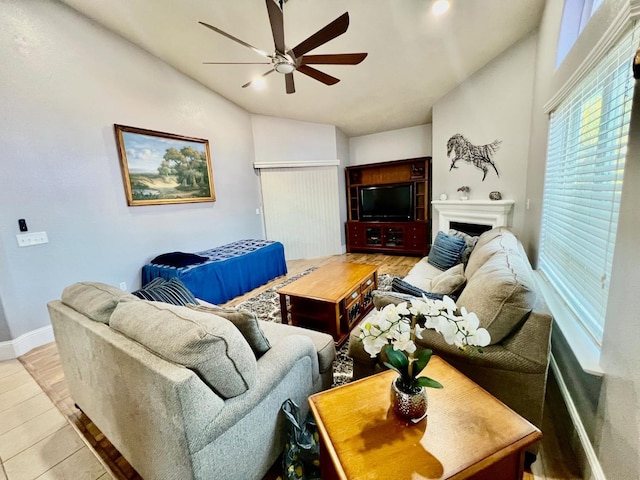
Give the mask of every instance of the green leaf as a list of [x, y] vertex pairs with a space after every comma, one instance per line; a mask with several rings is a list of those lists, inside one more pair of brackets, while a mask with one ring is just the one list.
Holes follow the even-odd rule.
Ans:
[[395, 371], [401, 375], [405, 375], [405, 372], [403, 372], [390, 363], [388, 362], [383, 362], [384, 365], [388, 368]]
[[420, 351], [417, 355], [416, 360], [414, 364], [414, 370], [417, 374], [421, 372], [426, 366], [430, 360], [433, 351], [429, 349], [425, 349]]
[[395, 350], [391, 345], [387, 345], [385, 353], [386, 353], [389, 359], [390, 363], [400, 370], [406, 370], [409, 364], [409, 361], [406, 355], [401, 351]]
[[416, 380], [416, 384], [419, 386], [431, 388], [436, 388], [440, 389], [443, 388], [443, 385], [439, 383], [439, 382], [428, 377], [418, 377]]

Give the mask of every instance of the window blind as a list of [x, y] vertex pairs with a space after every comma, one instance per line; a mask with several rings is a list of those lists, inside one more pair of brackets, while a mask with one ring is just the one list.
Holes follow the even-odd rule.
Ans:
[[638, 45], [638, 24], [626, 30], [620, 40], [558, 106], [551, 114], [544, 190], [539, 267], [596, 342], [601, 343], [608, 296], [629, 127], [634, 82], [632, 72], [632, 60]]

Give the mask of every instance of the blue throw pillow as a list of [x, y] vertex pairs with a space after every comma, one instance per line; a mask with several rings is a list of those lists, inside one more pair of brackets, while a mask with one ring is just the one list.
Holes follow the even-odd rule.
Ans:
[[422, 298], [423, 294], [427, 299], [438, 300], [442, 300], [445, 295], [437, 294], [425, 291], [399, 278], [394, 278], [392, 281], [392, 291], [394, 292], [406, 294]]
[[466, 246], [465, 240], [461, 238], [439, 231], [430, 249], [428, 257], [428, 263], [443, 271], [448, 269], [460, 263], [462, 254]]

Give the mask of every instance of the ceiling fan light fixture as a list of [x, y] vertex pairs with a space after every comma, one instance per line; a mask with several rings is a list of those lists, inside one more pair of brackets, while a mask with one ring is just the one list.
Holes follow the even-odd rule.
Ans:
[[274, 69], [279, 73], [283, 74], [287, 74], [291, 73], [296, 69], [295, 64], [289, 61], [285, 60], [275, 64]]
[[431, 12], [432, 10], [432, 14], [438, 16], [443, 14], [447, 12], [450, 6], [450, 2], [447, 0], [435, 0], [432, 5]]

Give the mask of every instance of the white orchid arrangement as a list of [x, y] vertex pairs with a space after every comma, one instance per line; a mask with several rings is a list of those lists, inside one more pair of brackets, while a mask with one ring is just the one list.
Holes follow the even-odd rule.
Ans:
[[410, 393], [418, 391], [420, 387], [443, 388], [440, 383], [426, 376], [417, 377], [431, 359], [432, 351], [428, 349], [421, 350], [416, 356], [415, 338], [423, 339], [422, 332], [426, 329], [432, 329], [441, 334], [446, 342], [463, 350], [470, 346], [478, 347], [479, 352], [490, 343], [490, 336], [487, 330], [479, 326], [479, 320], [475, 313], [467, 312], [463, 306], [460, 310], [460, 316], [456, 315], [457, 306], [450, 297], [444, 296], [442, 300], [435, 300], [424, 297], [397, 304], [388, 304], [369, 320], [364, 323], [359, 337], [363, 343], [364, 349], [374, 359], [386, 347], [385, 352], [389, 360], [385, 365], [400, 374], [398, 388]]

